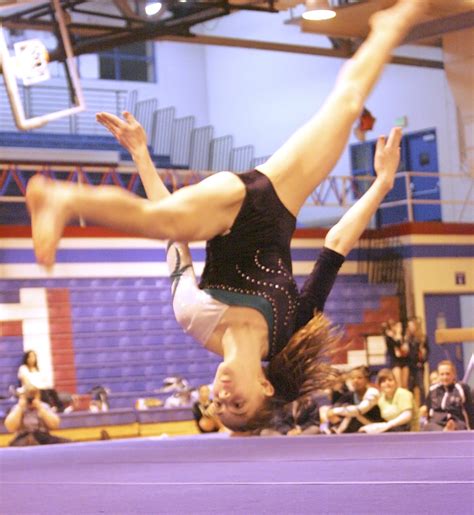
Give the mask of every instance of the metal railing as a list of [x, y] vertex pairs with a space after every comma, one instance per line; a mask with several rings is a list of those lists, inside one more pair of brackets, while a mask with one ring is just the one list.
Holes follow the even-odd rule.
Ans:
[[[96, 134], [104, 131], [95, 119], [95, 113], [99, 111], [108, 111], [114, 113], [119, 113], [125, 109], [129, 95], [128, 90], [114, 89], [105, 89], [90, 87], [84, 87], [83, 92], [88, 110], [79, 114], [51, 122], [36, 131], [40, 132], [74, 134]], [[71, 105], [68, 89], [63, 86], [50, 85], [46, 86], [38, 85], [32, 87], [19, 85], [19, 92], [24, 104], [25, 116], [29, 118], [36, 116], [43, 115], [55, 110], [62, 109], [66, 106]], [[0, 102], [0, 127], [2, 131], [16, 131], [17, 129], [14, 123], [10, 107], [8, 102]], [[0, 98], [7, 98], [5, 86], [0, 83]]]
[[[395, 207], [405, 206], [407, 210], [407, 221], [412, 223], [416, 219], [414, 211], [417, 206], [438, 206], [441, 208], [444, 206], [460, 206], [464, 212], [465, 208], [474, 207], [474, 201], [473, 190], [474, 178], [464, 174], [445, 174], [434, 172], [405, 171], [397, 173], [396, 180], [404, 182], [404, 190], [407, 196], [401, 199], [384, 202], [379, 209], [387, 209]], [[453, 180], [465, 183], [466, 188], [458, 188], [459, 198], [455, 198], [447, 199], [441, 187], [443, 181], [453, 184]], [[415, 192], [413, 178], [431, 179], [435, 182], [434, 187]], [[438, 198], [420, 198], [432, 195]], [[453, 194], [452, 188], [450, 193]]]
[[[26, 162], [0, 162], [0, 202], [8, 202], [8, 196], [14, 196], [17, 202], [24, 192], [18, 186], [18, 191], [7, 196], [3, 190], [6, 183], [15, 184], [25, 184], [31, 174], [38, 173], [46, 173], [54, 176], [55, 172], [69, 173], [71, 181], [75, 181], [79, 172], [87, 178], [90, 174], [102, 174], [117, 177], [123, 174], [128, 175], [137, 173], [135, 167], [131, 164], [115, 166], [86, 166], [45, 164], [39, 165]], [[332, 176], [322, 181], [307, 200], [304, 206], [323, 207], [350, 207], [357, 199], [361, 179], [370, 183], [374, 181], [374, 177]], [[404, 180], [406, 185], [407, 197], [402, 199], [383, 202], [379, 209], [383, 210], [398, 206], [406, 206], [408, 222], [414, 221], [414, 207], [419, 205], [460, 206], [467, 206], [474, 207], [474, 200], [469, 197], [464, 199], [424, 199], [414, 198], [411, 192], [411, 177], [435, 177], [441, 180], [462, 180], [472, 183], [474, 179], [461, 174], [445, 174], [414, 172], [402, 172], [397, 174], [397, 180]], [[204, 178], [216, 172], [205, 171], [170, 169], [158, 169], [159, 174], [177, 189], [183, 186], [198, 182]], [[104, 176], [100, 182], [105, 183], [106, 179]], [[89, 181], [96, 184], [98, 179]]]

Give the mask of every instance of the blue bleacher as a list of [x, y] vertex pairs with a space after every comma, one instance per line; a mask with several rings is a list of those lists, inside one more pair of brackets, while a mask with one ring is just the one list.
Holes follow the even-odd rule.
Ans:
[[[59, 341], [62, 336], [61, 331], [72, 331], [77, 379], [77, 392], [87, 394], [94, 386], [101, 385], [111, 389], [111, 408], [132, 408], [137, 397], [155, 396], [165, 377], [175, 375], [183, 376], [194, 386], [212, 382], [219, 358], [205, 350], [188, 335], [184, 334], [173, 317], [168, 278], [133, 278], [34, 279], [28, 280], [0, 280], [0, 303], [19, 302], [19, 288], [30, 287], [65, 288], [69, 290], [72, 324], [64, 324], [61, 315], [53, 318], [51, 327]], [[396, 294], [395, 285], [369, 284], [365, 275], [350, 276], [340, 275], [326, 304], [326, 315], [338, 325], [363, 322], [364, 310], [377, 308], [380, 303], [380, 296]], [[9, 384], [16, 384], [16, 373], [23, 352], [21, 337], [0, 337], [0, 395], [8, 390]], [[298, 277], [297, 281], [300, 285], [305, 278]], [[57, 371], [61, 370], [64, 365], [59, 365]]]
[[[0, 131], [0, 146], [6, 147], [35, 148], [46, 148], [71, 150], [112, 151], [119, 151], [120, 159], [124, 161], [131, 161], [131, 156], [117, 141], [113, 136], [105, 135], [64, 134], [48, 133], [5, 131]], [[159, 168], [176, 168], [171, 163], [169, 156], [157, 155], [153, 155], [151, 147], [149, 149], [156, 166]]]
[[[123, 148], [113, 136], [92, 134], [71, 134], [65, 133], [61, 134], [42, 132], [41, 133], [33, 132], [0, 131], [0, 146], [4, 147], [33, 148], [44, 148], [72, 150], [109, 151], [113, 151], [118, 152], [122, 161], [131, 161], [132, 159], [128, 151]], [[171, 163], [170, 156], [159, 155], [153, 154], [153, 149], [149, 147], [150, 154], [157, 168], [187, 168], [187, 166], [176, 166]]]

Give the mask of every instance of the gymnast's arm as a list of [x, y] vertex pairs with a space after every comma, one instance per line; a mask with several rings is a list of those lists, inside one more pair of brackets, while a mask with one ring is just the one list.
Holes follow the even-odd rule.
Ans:
[[332, 288], [339, 270], [343, 263], [345, 258], [359, 239], [385, 196], [392, 189], [400, 157], [401, 128], [393, 128], [387, 142], [385, 137], [380, 137], [377, 143], [374, 164], [377, 176], [370, 188], [343, 216], [337, 224], [330, 229], [326, 236], [323, 249], [310, 275], [304, 284], [300, 296], [300, 305], [297, 316], [296, 330], [306, 324], [313, 316], [315, 310], [323, 311], [325, 302]]
[[387, 142], [385, 137], [380, 137], [377, 142], [374, 163], [374, 167], [377, 175], [376, 179], [366, 193], [348, 210], [337, 224], [329, 230], [325, 240], [325, 246], [345, 256], [349, 253], [359, 239], [384, 198], [393, 186], [400, 159], [400, 145], [402, 134], [400, 128], [393, 128]]
[[110, 113], [101, 112], [96, 115], [97, 121], [107, 128], [123, 147], [128, 150], [136, 166], [148, 198], [153, 201], [160, 200], [170, 195], [170, 193], [162, 181], [155, 167], [150, 155], [147, 145], [147, 137], [144, 129], [131, 113], [124, 111], [122, 119]]

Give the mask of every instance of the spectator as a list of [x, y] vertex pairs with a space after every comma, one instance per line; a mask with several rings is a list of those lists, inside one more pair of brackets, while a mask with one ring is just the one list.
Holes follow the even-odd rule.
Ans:
[[216, 414], [216, 409], [210, 398], [210, 389], [208, 385], [201, 385], [198, 390], [198, 399], [193, 405], [192, 411], [198, 430], [202, 433], [218, 432], [223, 426]]
[[430, 385], [431, 386], [435, 384], [439, 383], [439, 375], [437, 370], [433, 370], [429, 375], [429, 379]]
[[48, 404], [41, 402], [39, 390], [32, 386], [26, 386], [20, 394], [18, 403], [13, 407], [5, 419], [4, 423], [7, 430], [12, 433], [16, 433], [15, 438], [8, 444], [11, 446], [24, 446], [50, 444], [66, 443], [70, 440], [51, 435], [49, 431], [59, 428], [60, 420], [58, 415], [54, 413]]
[[352, 370], [350, 374], [350, 381], [353, 391], [341, 397], [336, 405], [328, 410], [327, 416], [331, 426], [331, 432], [338, 434], [343, 433], [352, 433], [357, 432], [364, 425], [383, 421], [380, 414], [380, 410], [377, 404], [380, 396], [378, 389], [369, 385], [369, 380], [370, 374], [368, 368], [363, 365]]
[[424, 374], [425, 366], [429, 352], [427, 339], [422, 330], [420, 318], [415, 317], [409, 318], [404, 338], [404, 340], [409, 350], [408, 356], [409, 370], [409, 390], [413, 392], [417, 406], [425, 402]]
[[337, 403], [341, 397], [350, 393], [350, 391], [346, 383], [346, 374], [334, 368], [331, 375], [332, 384], [329, 393], [330, 403], [333, 405]]
[[[428, 409], [425, 403], [424, 405], [420, 406], [419, 411], [419, 418], [420, 426], [422, 427], [427, 423], [428, 417]], [[429, 375], [429, 381], [430, 387], [434, 385], [439, 383], [439, 377], [438, 372], [437, 370], [433, 370]], [[425, 401], [426, 403], [426, 398]]]
[[311, 394], [284, 405], [282, 411], [275, 416], [272, 426], [261, 431], [261, 436], [268, 436], [285, 435], [289, 436], [308, 435], [315, 435], [320, 433], [320, 428], [319, 407], [315, 399]]
[[175, 408], [190, 407], [192, 403], [192, 390], [183, 390], [181, 391], [177, 391], [168, 397], [166, 399], [164, 403], [164, 408]]
[[324, 405], [320, 407], [320, 430], [325, 433], [330, 433], [328, 417], [328, 410], [333, 406], [337, 404], [340, 398], [349, 394], [351, 394], [346, 382], [346, 374], [334, 368], [331, 371], [329, 375], [330, 383], [330, 387], [324, 391], [329, 401], [329, 405]]
[[384, 328], [384, 333], [388, 357], [389, 359], [389, 366], [392, 368], [397, 384], [404, 388], [408, 388], [409, 368], [409, 364], [408, 360], [409, 348], [407, 344], [403, 340], [403, 327], [401, 322], [396, 322], [390, 319]]
[[374, 433], [389, 432], [409, 431], [414, 418], [415, 410], [413, 394], [409, 391], [398, 386], [393, 372], [390, 369], [386, 368], [379, 371], [377, 378], [377, 383], [382, 393], [378, 401], [378, 405], [384, 422], [369, 424], [362, 427], [359, 431], [372, 434]]
[[456, 381], [456, 370], [454, 364], [448, 360], [443, 360], [438, 365], [439, 383], [431, 386], [427, 399], [428, 417], [428, 422], [423, 428], [424, 431], [441, 431], [468, 430], [473, 428], [474, 420], [474, 412], [471, 392], [469, 386]]
[[40, 372], [36, 353], [31, 350], [24, 352], [21, 366], [19, 368], [17, 375], [22, 387], [34, 387], [40, 390], [41, 400], [53, 407], [56, 411], [60, 412], [64, 411], [64, 406], [57, 393], [48, 383]]
[[109, 399], [110, 390], [107, 388], [99, 385], [94, 387], [90, 390], [91, 400], [89, 410], [92, 412], [107, 412], [110, 408], [109, 403]]

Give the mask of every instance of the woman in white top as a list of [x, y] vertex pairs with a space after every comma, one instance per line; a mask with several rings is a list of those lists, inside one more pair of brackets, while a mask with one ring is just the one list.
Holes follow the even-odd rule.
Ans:
[[60, 413], [65, 409], [55, 389], [51, 388], [44, 376], [39, 369], [37, 356], [35, 352], [31, 350], [24, 352], [21, 366], [19, 368], [17, 376], [23, 388], [36, 388], [40, 390], [41, 400], [54, 408]]

